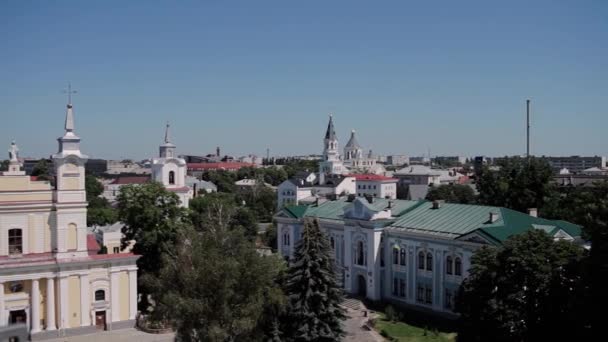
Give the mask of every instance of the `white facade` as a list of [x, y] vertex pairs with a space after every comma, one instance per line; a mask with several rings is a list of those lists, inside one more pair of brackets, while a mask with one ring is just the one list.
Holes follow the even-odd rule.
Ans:
[[381, 177], [377, 178], [371, 177], [366, 177], [363, 175], [356, 178], [356, 192], [357, 196], [370, 196], [374, 197], [383, 198], [396, 199], [397, 189], [397, 184], [398, 180], [386, 177]]
[[163, 184], [167, 190], [171, 191], [177, 194], [180, 199], [182, 206], [188, 208], [189, 200], [193, 197], [192, 191], [185, 183], [187, 172], [186, 162], [183, 158], [179, 158], [175, 152], [176, 146], [170, 142], [169, 129], [169, 124], [167, 124], [165, 134], [164, 144], [159, 146], [159, 158], [152, 158], [151, 170], [152, 168], [152, 180]]
[[292, 205], [298, 205], [303, 199], [311, 197], [313, 189], [311, 186], [305, 186], [303, 181], [301, 184], [297, 184], [297, 180], [286, 180], [279, 185], [277, 189], [277, 208], [279, 209], [285, 206]]

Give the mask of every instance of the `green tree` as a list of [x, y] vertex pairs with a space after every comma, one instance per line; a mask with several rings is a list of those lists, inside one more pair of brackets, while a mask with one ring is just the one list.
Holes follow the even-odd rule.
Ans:
[[31, 175], [34, 176], [38, 177], [39, 180], [51, 180], [49, 169], [49, 162], [45, 159], [40, 159], [36, 164], [33, 169]]
[[523, 212], [530, 208], [538, 208], [542, 213], [544, 209], [544, 203], [555, 195], [555, 185], [552, 181], [552, 171], [548, 163], [544, 160], [532, 157], [528, 159], [514, 157], [512, 158], [506, 158], [498, 165], [500, 169], [496, 171], [484, 166], [477, 178], [477, 188], [479, 192], [478, 201], [482, 204], [494, 206], [500, 206]]
[[344, 310], [339, 305], [342, 300], [342, 292], [336, 280], [334, 265], [328, 240], [319, 228], [318, 221], [306, 220], [301, 238], [296, 247], [293, 263], [288, 270], [286, 290], [289, 297], [289, 328], [284, 330], [289, 334], [289, 338], [294, 341], [340, 341], [344, 334], [341, 324], [345, 317]]
[[265, 321], [272, 320], [266, 314], [285, 305], [286, 300], [276, 280], [282, 268], [282, 261], [275, 257], [263, 257], [256, 252], [254, 244], [247, 240], [240, 229], [230, 230], [207, 230], [202, 232], [190, 229], [180, 231], [179, 242], [173, 252], [165, 254], [163, 265], [156, 286], [164, 293], [159, 298], [157, 309], [153, 314], [160, 319], [169, 319], [176, 330], [177, 339], [184, 341], [259, 341], [269, 339], [272, 328], [263, 326]]
[[278, 247], [277, 244], [278, 244], [277, 233], [277, 227], [275, 222], [272, 222], [264, 233], [262, 237], [263, 241], [264, 244], [272, 249], [273, 252], [276, 252]]
[[231, 171], [221, 170], [211, 170], [203, 173], [202, 178], [203, 180], [212, 182], [217, 186], [218, 192], [234, 193], [236, 189], [235, 182], [237, 179], [236, 173]]
[[4, 161], [0, 162], [0, 171], [8, 171], [9, 166], [10, 162], [9, 160], [2, 160]]
[[458, 337], [459, 341], [528, 341], [577, 339], [584, 330], [585, 324], [581, 320], [577, 306], [584, 289], [581, 279], [581, 263], [584, 251], [579, 246], [567, 241], [554, 241], [552, 237], [540, 230], [534, 230], [511, 238], [505, 242], [502, 248], [483, 247], [474, 254], [469, 276], [462, 282], [456, 304], [456, 310], [461, 314]]
[[475, 203], [476, 197], [474, 192], [472, 188], [467, 185], [455, 184], [451, 185], [440, 185], [435, 187], [431, 187], [427, 195], [426, 199], [431, 201], [438, 200], [444, 200], [447, 202], [452, 203], [471, 204]]
[[103, 192], [103, 186], [93, 175], [85, 175], [85, 181], [86, 197], [88, 202], [87, 215], [87, 224], [90, 226], [101, 226], [115, 223], [118, 219], [118, 213], [109, 203], [106, 198], [99, 197]]
[[[117, 198], [119, 219], [126, 225], [122, 228], [123, 238], [122, 243], [125, 247], [129, 241], [134, 240], [133, 253], [141, 255], [137, 262], [140, 276], [158, 277], [162, 264], [162, 256], [173, 252], [178, 238], [178, 232], [189, 224], [184, 209], [180, 207], [180, 201], [177, 194], [167, 191], [161, 183], [152, 182], [147, 184], [123, 186]], [[142, 309], [148, 309], [145, 300], [152, 290], [146, 287], [143, 281], [139, 290], [143, 295]]]

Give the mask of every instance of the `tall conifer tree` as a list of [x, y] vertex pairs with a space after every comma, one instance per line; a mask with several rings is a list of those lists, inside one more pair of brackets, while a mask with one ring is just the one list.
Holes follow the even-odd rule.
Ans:
[[341, 324], [345, 317], [345, 310], [339, 306], [342, 300], [342, 290], [337, 282], [334, 270], [334, 264], [328, 240], [320, 230], [317, 220], [306, 220], [301, 239], [296, 247], [293, 263], [288, 270], [287, 285], [287, 293], [289, 297], [289, 328], [285, 331], [291, 341], [340, 341], [344, 334]]

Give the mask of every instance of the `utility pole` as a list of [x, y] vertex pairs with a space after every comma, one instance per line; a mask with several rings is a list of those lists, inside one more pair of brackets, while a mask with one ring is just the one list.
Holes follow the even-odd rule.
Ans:
[[526, 113], [527, 117], [526, 126], [526, 158], [530, 158], [530, 99], [526, 99]]

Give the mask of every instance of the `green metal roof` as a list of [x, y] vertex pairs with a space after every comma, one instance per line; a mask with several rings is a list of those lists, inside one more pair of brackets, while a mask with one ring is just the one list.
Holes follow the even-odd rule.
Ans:
[[[439, 208], [433, 210], [433, 203], [428, 201], [392, 200], [392, 215], [395, 221], [388, 224], [390, 228], [406, 231], [440, 236], [455, 239], [473, 232], [477, 233], [495, 244], [500, 244], [511, 236], [519, 234], [532, 229], [540, 229], [554, 236], [560, 229], [573, 237], [581, 237], [581, 227], [565, 221], [543, 219], [505, 208], [488, 206], [447, 203], [442, 203]], [[344, 197], [337, 200], [323, 202], [318, 205], [303, 205], [286, 207], [285, 212], [295, 218], [312, 217], [329, 220], [343, 221], [345, 208], [353, 204]], [[367, 208], [377, 211], [386, 210], [390, 200], [375, 198], [373, 203], [362, 201]], [[490, 212], [498, 215], [495, 222], [490, 222]]]

